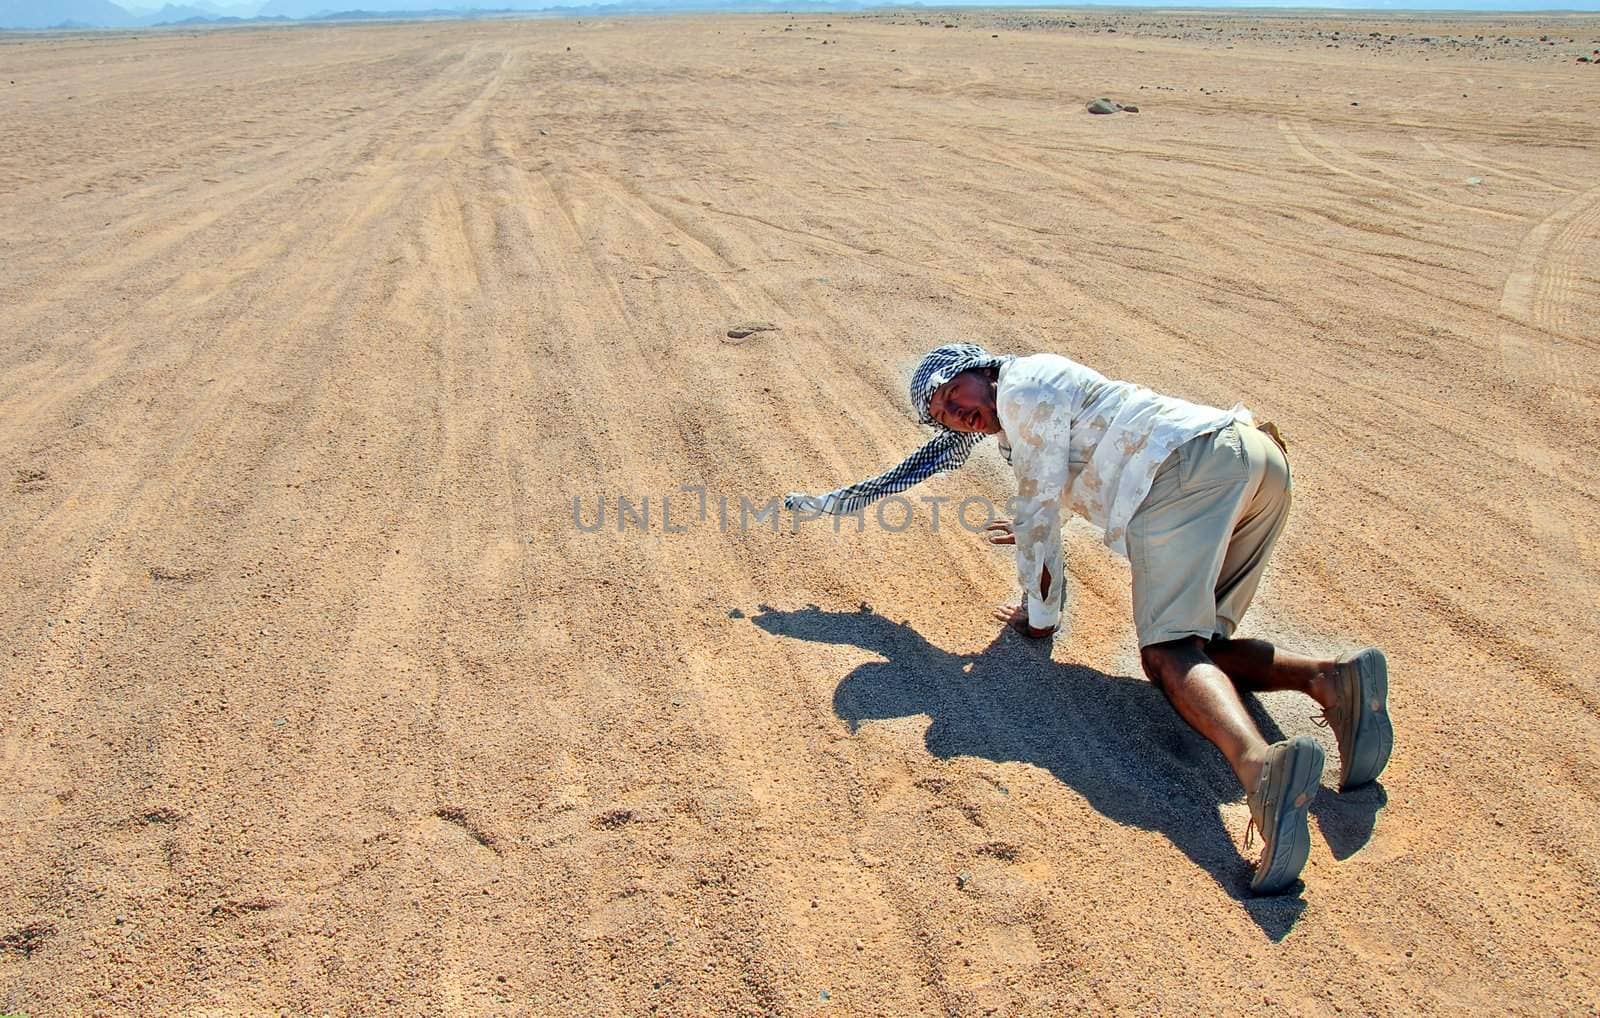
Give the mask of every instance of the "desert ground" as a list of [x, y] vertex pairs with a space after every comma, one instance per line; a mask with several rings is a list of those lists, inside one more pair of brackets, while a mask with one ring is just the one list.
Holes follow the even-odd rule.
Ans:
[[[1600, 18], [1341, 18], [1099, 10], [450, 22], [0, 37], [0, 1012], [32, 1015], [1593, 1014], [1600, 1003], [1600, 684], [1593, 657], [1600, 558], [1600, 66]], [[1379, 785], [1336, 796], [1333, 743], [1308, 699], [1275, 693], [1255, 704], [1267, 735], [1313, 733], [1330, 751], [1302, 886], [1289, 896], [1251, 897], [1244, 800], [1220, 755], [1178, 721], [1137, 665], [1125, 564], [1080, 523], [1069, 528], [1070, 630], [1048, 643], [1000, 630], [988, 610], [1015, 592], [1013, 556], [951, 523], [959, 499], [1012, 493], [995, 445], [911, 495], [949, 498], [857, 526], [741, 516], [785, 490], [821, 491], [886, 468], [923, 440], [904, 389], [919, 353], [964, 338], [1007, 352], [1053, 351], [1193, 401], [1247, 407], [1284, 428], [1295, 473], [1295, 512], [1244, 632], [1326, 655], [1376, 642], [1389, 653], [1397, 750]], [[1087, 114], [1096, 96], [1139, 105], [1139, 113]]]

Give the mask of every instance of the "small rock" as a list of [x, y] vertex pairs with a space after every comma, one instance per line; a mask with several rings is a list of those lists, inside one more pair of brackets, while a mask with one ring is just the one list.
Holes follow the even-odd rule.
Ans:
[[729, 327], [726, 333], [727, 338], [738, 340], [744, 339], [756, 333], [761, 332], [781, 331], [779, 327], [769, 322], [757, 322], [753, 321], [736, 324]]
[[1466, 184], [1470, 186], [1477, 186], [1483, 183], [1483, 178], [1478, 176], [1471, 176], [1465, 179]]
[[1124, 105], [1121, 107], [1123, 112], [1135, 114], [1139, 113], [1139, 107], [1136, 105]]
[[959, 889], [964, 889], [972, 882], [972, 875], [967, 871], [963, 870], [958, 873], [956, 877], [956, 884]]
[[1100, 97], [1087, 104], [1087, 111], [1092, 114], [1112, 114], [1122, 109], [1120, 105], [1107, 98]]

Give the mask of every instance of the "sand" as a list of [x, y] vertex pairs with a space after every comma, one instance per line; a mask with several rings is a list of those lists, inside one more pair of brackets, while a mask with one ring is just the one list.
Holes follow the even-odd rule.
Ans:
[[[1600, 998], [1600, 684], [1593, 664], [1600, 485], [1600, 68], [1575, 62], [1600, 41], [1596, 17], [1422, 20], [1060, 11], [426, 23], [0, 39], [0, 875], [0, 1013], [77, 1014], [1592, 1014]], [[1011, 554], [950, 525], [955, 499], [1011, 493], [994, 448], [915, 494], [950, 497], [936, 533], [925, 502], [904, 529], [739, 526], [737, 501], [858, 480], [922, 441], [902, 391], [919, 352], [958, 338], [1017, 353], [1048, 349], [1191, 400], [1246, 405], [1283, 425], [1296, 474], [1295, 513], [1245, 631], [1323, 654], [1376, 642], [1390, 654], [1397, 751], [1379, 786], [1314, 800], [1311, 857], [1297, 894], [1250, 898], [1243, 801], [1219, 755], [1178, 722], [1136, 664], [1126, 566], [1079, 526], [1069, 529], [1070, 631], [1049, 646], [997, 631], [988, 609], [1015, 588]], [[1303, 698], [1273, 694], [1259, 704], [1265, 731], [1330, 739]], [[616, 529], [617, 500], [647, 496], [649, 528]], [[1140, 106], [1139, 114], [1087, 115], [1097, 95]]]

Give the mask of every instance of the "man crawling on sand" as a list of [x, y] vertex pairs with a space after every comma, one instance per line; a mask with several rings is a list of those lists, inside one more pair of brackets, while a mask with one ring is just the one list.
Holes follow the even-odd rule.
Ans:
[[988, 526], [989, 542], [1015, 545], [1023, 603], [996, 607], [995, 617], [1038, 639], [1053, 635], [1060, 623], [1065, 586], [1061, 529], [1064, 508], [1104, 528], [1106, 544], [1129, 559], [1132, 569], [1132, 601], [1143, 669], [1186, 722], [1223, 752], [1246, 793], [1252, 821], [1265, 843], [1250, 885], [1258, 893], [1279, 893], [1295, 883], [1309, 855], [1308, 808], [1320, 782], [1325, 756], [1318, 742], [1304, 735], [1268, 745], [1241, 702], [1240, 692], [1299, 691], [1315, 699], [1338, 741], [1341, 791], [1376, 780], [1390, 757], [1393, 733], [1386, 709], [1387, 669], [1383, 652], [1371, 647], [1329, 661], [1300, 656], [1262, 640], [1234, 638], [1289, 514], [1292, 477], [1281, 440], [1270, 424], [1258, 428], [1243, 407], [1225, 411], [1168, 397], [1127, 382], [1115, 381], [1059, 355], [997, 356], [969, 343], [941, 346], [922, 358], [911, 381], [910, 398], [922, 422], [939, 428], [935, 437], [902, 463], [871, 479], [818, 496], [794, 492], [784, 502], [791, 510], [844, 514], [961, 465], [984, 435], [996, 435], [1018, 481], [1012, 518]]

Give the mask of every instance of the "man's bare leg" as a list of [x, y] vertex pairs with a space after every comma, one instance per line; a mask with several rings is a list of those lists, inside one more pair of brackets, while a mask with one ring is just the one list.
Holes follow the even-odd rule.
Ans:
[[1293, 691], [1305, 693], [1326, 709], [1332, 706], [1337, 698], [1338, 682], [1336, 663], [1331, 660], [1319, 660], [1290, 653], [1266, 641], [1257, 639], [1213, 639], [1204, 645], [1205, 654], [1243, 690], [1251, 692]]
[[[1207, 655], [1205, 641], [1197, 636], [1144, 647], [1140, 656], [1146, 672], [1188, 724], [1214, 744], [1224, 754], [1245, 791], [1253, 827], [1261, 832], [1264, 845], [1249, 886], [1259, 893], [1278, 893], [1291, 887], [1309, 858], [1310, 844], [1306, 815], [1323, 773], [1324, 751], [1308, 736], [1297, 736], [1269, 747], [1242, 703], [1239, 686]], [[1252, 647], [1256, 675], [1272, 682], [1275, 657]], [[1312, 685], [1312, 675], [1286, 667], [1282, 680], [1302, 680], [1305, 687]]]
[[1393, 730], [1387, 714], [1387, 665], [1381, 651], [1374, 647], [1350, 654], [1337, 661], [1322, 661], [1288, 653], [1263, 640], [1212, 640], [1205, 645], [1206, 652], [1242, 691], [1259, 692], [1291, 690], [1307, 694], [1323, 707], [1322, 721], [1332, 728], [1340, 750], [1340, 791], [1374, 781], [1386, 765], [1393, 747]]
[[1145, 671], [1184, 720], [1222, 752], [1247, 793], [1256, 788], [1267, 754], [1268, 745], [1243, 705], [1234, 682], [1206, 653], [1203, 641], [1198, 636], [1144, 647], [1141, 651], [1141, 660]]

